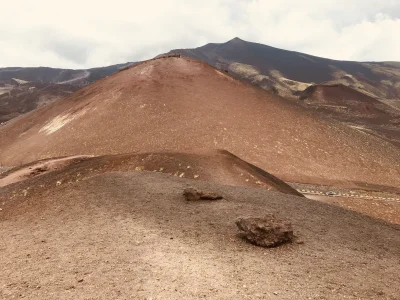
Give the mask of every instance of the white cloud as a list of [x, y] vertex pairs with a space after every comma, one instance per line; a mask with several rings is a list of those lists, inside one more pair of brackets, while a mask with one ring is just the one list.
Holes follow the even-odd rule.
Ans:
[[304, 0], [300, 2], [292, 0], [211, 0], [207, 1], [183, 0], [157, 1], [115, 0], [111, 1], [69, 0], [61, 5], [59, 1], [39, 0], [35, 1], [21, 0], [0, 2], [2, 13], [0, 20], [0, 67], [9, 66], [45, 66], [79, 68], [100, 66], [128, 61], [143, 60], [174, 48], [184, 48], [200, 46], [208, 42], [224, 42], [238, 35], [243, 39], [330, 58], [352, 60], [400, 60], [400, 27], [400, 4], [398, 0], [377, 1], [349, 0]]

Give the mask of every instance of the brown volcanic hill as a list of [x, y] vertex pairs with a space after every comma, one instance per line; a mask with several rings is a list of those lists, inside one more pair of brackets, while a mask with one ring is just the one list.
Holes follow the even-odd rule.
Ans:
[[[64, 182], [43, 188], [41, 193], [32, 193], [26, 181], [0, 189], [0, 270], [4, 276], [0, 276], [0, 299], [7, 300], [24, 298], [35, 299], [202, 299], [240, 300], [250, 299], [398, 299], [400, 227], [334, 206], [303, 198], [255, 188], [224, 186], [214, 182], [197, 181], [151, 172], [119, 172], [103, 174], [69, 184]], [[269, 214], [292, 221], [296, 242], [272, 249], [253, 246], [240, 238], [235, 222], [237, 218], [247, 216], [262, 217]], [[189, 186], [224, 195], [224, 200], [187, 202], [181, 193]], [[32, 181], [32, 188], [42, 188]]]
[[29, 186], [30, 193], [42, 191], [44, 187], [52, 187], [55, 182], [70, 183], [86, 179], [99, 174], [118, 171], [149, 171], [165, 173], [181, 178], [186, 178], [210, 181], [226, 185], [257, 187], [303, 197], [299, 192], [284, 182], [270, 174], [244, 161], [227, 151], [221, 150], [213, 150], [194, 153], [176, 153], [172, 152], [111, 155], [94, 157], [78, 156], [48, 159], [35, 162], [12, 169], [0, 175], [0, 187], [24, 181], [26, 186]]
[[173, 57], [148, 61], [127, 69], [84, 88], [67, 98], [25, 115], [0, 128], [0, 162], [4, 165], [15, 165], [44, 158], [70, 155], [93, 154], [114, 154], [134, 152], [157, 152], [167, 150], [189, 151], [199, 148], [216, 148], [225, 149], [287, 181], [315, 183], [345, 183], [349, 181], [400, 187], [400, 156], [399, 149], [380, 139], [330, 120], [321, 119], [289, 101], [273, 95], [268, 92], [237, 80], [222, 72], [202, 62], [187, 58]]
[[[315, 109], [324, 116], [328, 116], [340, 121], [345, 121], [356, 127], [361, 126], [363, 130], [387, 140], [400, 147], [400, 130], [398, 125], [400, 121], [400, 64], [395, 62], [367, 62], [339, 61], [317, 57], [297, 52], [280, 49], [261, 44], [249, 42], [236, 38], [225, 43], [213, 43], [194, 49], [179, 49], [173, 50], [169, 53], [182, 54], [199, 59], [219, 68], [227, 71], [234, 76], [248, 81], [289, 99], [299, 101], [299, 95], [307, 94], [311, 87], [321, 85], [343, 85], [354, 90], [354, 92], [342, 90], [337, 93], [347, 93], [347, 97], [359, 98], [354, 102], [340, 101], [342, 105], [327, 107], [304, 105], [308, 108]], [[355, 110], [361, 110], [355, 107], [355, 103], [359, 101], [362, 108], [372, 107], [360, 101], [366, 100], [370, 102], [371, 98], [375, 98], [375, 104], [381, 111], [378, 116], [364, 109], [364, 114], [367, 118], [361, 118], [358, 112], [352, 120]], [[376, 99], [382, 103], [376, 103]], [[386, 116], [381, 113], [386, 112]]]

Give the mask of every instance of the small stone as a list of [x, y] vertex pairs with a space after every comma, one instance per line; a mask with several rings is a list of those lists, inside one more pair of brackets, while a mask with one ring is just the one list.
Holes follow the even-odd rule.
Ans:
[[79, 283], [83, 282], [85, 280], [83, 279], [79, 279], [78, 282]]
[[73, 285], [66, 287], [66, 290], [69, 290], [77, 288]]
[[192, 187], [184, 189], [184, 195], [187, 201], [209, 200], [219, 200], [223, 199], [223, 196], [215, 193], [210, 192], [206, 192], [200, 191]]

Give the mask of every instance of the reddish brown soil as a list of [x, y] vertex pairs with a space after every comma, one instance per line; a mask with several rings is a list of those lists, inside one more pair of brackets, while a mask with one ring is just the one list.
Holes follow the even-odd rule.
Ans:
[[189, 151], [195, 148], [220, 148], [225, 149], [287, 181], [308, 182], [312, 177], [321, 180], [339, 182], [357, 181], [385, 185], [399, 186], [400, 160], [399, 149], [379, 139], [331, 121], [321, 119], [308, 113], [305, 109], [294, 105], [263, 90], [241, 82], [201, 62], [184, 58], [167, 58], [145, 62], [113, 75], [79, 91], [69, 98], [52, 104], [11, 122], [0, 128], [0, 162], [5, 165], [15, 165], [44, 158], [68, 155], [113, 154], [133, 152], [152, 152], [168, 150]]
[[77, 92], [73, 96], [40, 109], [0, 128], [0, 162], [4, 165], [15, 165], [44, 158], [70, 155], [113, 154], [135, 152], [155, 152], [168, 150], [181, 151], [190, 151], [197, 148], [218, 148], [225, 149], [286, 181], [308, 182], [312, 180], [345, 184], [350, 181], [355, 181], [400, 187], [400, 152], [398, 148], [380, 139], [330, 120], [324, 120], [289, 102], [260, 89], [239, 81], [201, 62], [185, 58], [165, 58], [142, 63], [104, 79]]
[[[400, 228], [338, 207], [307, 199], [261, 189], [223, 186], [216, 183], [197, 181], [146, 171], [102, 174], [77, 182], [43, 187], [41, 194], [20, 191], [33, 179], [0, 188], [0, 271], [0, 299], [6, 299], [202, 299], [398, 299], [399, 289]], [[305, 243], [284, 245], [275, 249], [265, 249], [251, 245], [238, 236], [235, 220], [243, 216], [261, 216], [272, 213], [279, 218], [291, 220], [297, 240]], [[189, 186], [224, 195], [224, 200], [216, 201], [187, 202], [181, 192]]]
[[[195, 154], [183, 153], [150, 153], [115, 155], [96, 157], [70, 157], [45, 160], [28, 164], [8, 171], [0, 175], [0, 187], [27, 180], [25, 188], [31, 193], [40, 192], [43, 187], [53, 186], [55, 184], [70, 183], [83, 180], [102, 173], [117, 171], [145, 170], [170, 174], [177, 177], [211, 181], [227, 185], [231, 185], [255, 187], [278, 191], [289, 194], [303, 196], [284, 182], [268, 173], [246, 162], [226, 151], [212, 150]], [[28, 179], [36, 178], [34, 181]]]

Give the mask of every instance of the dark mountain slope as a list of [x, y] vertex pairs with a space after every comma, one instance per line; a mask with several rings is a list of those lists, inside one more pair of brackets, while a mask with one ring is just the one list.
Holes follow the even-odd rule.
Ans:
[[318, 84], [331, 81], [339, 81], [360, 91], [378, 97], [391, 99], [395, 98], [400, 99], [400, 64], [392, 62], [384, 62], [378, 63], [368, 62], [340, 61], [322, 58], [302, 53], [280, 49], [261, 44], [244, 41], [237, 37], [227, 42], [219, 44], [213, 43], [194, 49], [180, 49], [172, 50], [171, 53], [179, 53], [205, 61], [212, 65], [229, 70], [233, 74], [258, 84], [265, 88], [275, 88], [281, 95], [291, 95], [293, 91], [303, 90], [304, 84]]

